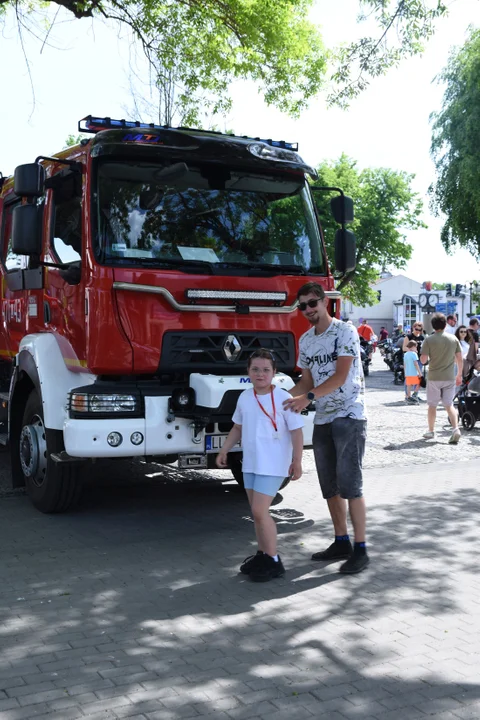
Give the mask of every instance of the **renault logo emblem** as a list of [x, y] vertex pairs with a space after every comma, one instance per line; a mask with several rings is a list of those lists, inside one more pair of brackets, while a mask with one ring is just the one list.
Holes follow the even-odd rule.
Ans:
[[228, 335], [223, 345], [223, 351], [226, 358], [228, 362], [233, 362], [237, 359], [241, 352], [241, 346], [236, 336], [234, 335]]

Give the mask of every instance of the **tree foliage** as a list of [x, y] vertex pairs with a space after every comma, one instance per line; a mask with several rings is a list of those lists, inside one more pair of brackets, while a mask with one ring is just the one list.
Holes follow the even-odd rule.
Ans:
[[[356, 269], [341, 280], [338, 287], [349, 300], [360, 306], [371, 305], [377, 302], [377, 295], [370, 287], [378, 278], [381, 269], [387, 267], [402, 269], [411, 256], [412, 248], [406, 239], [405, 231], [426, 227], [421, 219], [422, 201], [410, 186], [414, 175], [385, 168], [371, 168], [359, 171], [354, 160], [343, 154], [337, 162], [323, 162], [318, 168], [319, 178], [313, 185], [340, 187], [355, 200], [355, 221], [350, 227], [355, 233], [357, 242]], [[315, 192], [330, 261], [333, 266], [334, 237], [338, 226], [333, 219], [329, 207], [329, 200], [334, 194]]]
[[330, 102], [345, 107], [361, 92], [367, 87], [371, 79], [383, 74], [391, 68], [397, 66], [404, 58], [416, 55], [422, 52], [426, 42], [434, 32], [436, 22], [447, 13], [447, 4], [442, 0], [360, 0], [360, 4], [364, 11], [358, 18], [359, 23], [368, 20], [372, 21], [377, 30], [373, 35], [364, 37], [340, 48], [337, 52], [337, 64], [333, 77], [335, 86], [329, 97]]
[[230, 107], [229, 85], [238, 78], [254, 80], [267, 103], [296, 117], [323, 86], [328, 75], [333, 81], [334, 89], [329, 96], [330, 102], [345, 105], [368, 85], [371, 79], [399, 63], [403, 57], [421, 52], [424, 41], [433, 33], [435, 21], [447, 11], [442, 0], [359, 0], [364, 12], [358, 20], [370, 20], [377, 32], [336, 50], [324, 48], [319, 30], [307, 19], [313, 0], [135, 0], [0, 0], [0, 19], [10, 7], [16, 15], [19, 32], [28, 31], [47, 43], [57, 16], [51, 9], [64, 9], [76, 19], [91, 18], [113, 21], [128, 29], [138, 41], [152, 64], [152, 81], [160, 93], [160, 116], [170, 118], [174, 105], [180, 112], [180, 122], [198, 122], [199, 109], [206, 109], [211, 113], [225, 113]]
[[480, 146], [479, 141], [480, 115], [480, 30], [472, 30], [469, 39], [461, 49], [452, 52], [447, 66], [439, 77], [446, 85], [441, 112], [432, 114], [433, 123], [431, 151], [435, 163], [437, 179], [430, 189], [432, 210], [438, 215], [443, 213], [446, 217], [441, 233], [441, 240], [447, 252], [452, 252], [457, 245], [466, 248], [475, 258], [480, 259]]

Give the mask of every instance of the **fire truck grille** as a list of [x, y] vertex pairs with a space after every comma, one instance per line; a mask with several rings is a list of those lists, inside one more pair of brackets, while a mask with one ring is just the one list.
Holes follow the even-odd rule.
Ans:
[[278, 371], [288, 373], [294, 370], [296, 363], [294, 335], [286, 333], [279, 333], [209, 332], [168, 332], [164, 334], [159, 370], [162, 373], [191, 372], [205, 372], [232, 375], [245, 373], [248, 358], [256, 350], [264, 348], [274, 353]]

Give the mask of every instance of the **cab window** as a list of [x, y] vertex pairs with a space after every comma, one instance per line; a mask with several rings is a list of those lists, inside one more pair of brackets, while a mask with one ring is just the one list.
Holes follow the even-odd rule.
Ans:
[[78, 174], [71, 173], [64, 177], [55, 179], [53, 198], [53, 236], [51, 242], [54, 253], [59, 262], [66, 264], [80, 261], [82, 252], [82, 211], [81, 178]]

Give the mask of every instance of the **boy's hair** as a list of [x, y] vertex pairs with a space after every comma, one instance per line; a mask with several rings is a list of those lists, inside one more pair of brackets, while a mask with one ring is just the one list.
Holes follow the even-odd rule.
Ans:
[[433, 313], [431, 322], [433, 330], [444, 330], [446, 326], [446, 318], [444, 314], [442, 313]]
[[247, 369], [249, 370], [253, 360], [256, 359], [264, 359], [269, 360], [272, 364], [273, 371], [276, 372], [277, 368], [275, 357], [273, 353], [267, 349], [263, 348], [260, 348], [252, 353], [248, 359], [247, 364]]
[[407, 348], [417, 347], [417, 343], [414, 341], [412, 340], [407, 343]]
[[298, 290], [297, 295], [297, 301], [300, 296], [304, 295], [313, 294], [323, 300], [325, 297], [325, 292], [322, 286], [317, 283], [312, 281], [305, 284]]

